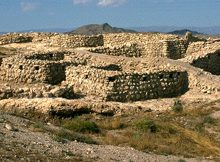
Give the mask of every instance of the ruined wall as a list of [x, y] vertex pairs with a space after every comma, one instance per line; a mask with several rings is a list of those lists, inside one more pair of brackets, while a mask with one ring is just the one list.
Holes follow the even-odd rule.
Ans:
[[104, 44], [102, 35], [92, 36], [72, 35], [63, 34], [55, 33], [7, 33], [9, 34], [0, 35], [0, 45], [13, 43], [17, 43], [36, 42], [40, 42], [45, 43], [51, 46], [56, 46], [69, 48], [84, 47], [92, 47], [101, 46]]
[[55, 84], [59, 83], [63, 80], [65, 79], [65, 66], [62, 64], [58, 62], [54, 62], [38, 60], [25, 59], [24, 57], [20, 56], [20, 58], [18, 56], [14, 57], [4, 58], [1, 66], [0, 75], [0, 80], [5, 81], [23, 82], [26, 83], [44, 83]]
[[103, 37], [102, 35], [94, 36], [90, 36], [74, 35], [60, 34], [52, 37], [49, 37], [51, 38], [46, 40], [43, 42], [47, 43], [52, 46], [56, 46], [68, 48], [85, 47], [94, 47], [101, 46], [105, 43], [103, 41]]
[[40, 60], [55, 61], [59, 61], [64, 59], [64, 54], [66, 53], [62, 51], [60, 52], [56, 52], [52, 51], [54, 52], [40, 53], [34, 53], [28, 56], [25, 56], [25, 59]]
[[142, 53], [140, 48], [139, 48], [137, 44], [131, 44], [129, 45], [125, 45], [113, 47], [106, 47], [102, 46], [102, 47], [93, 48], [89, 49], [90, 52], [106, 54], [109, 55], [118, 56], [135, 57], [141, 57], [141, 53]]
[[142, 74], [134, 73], [129, 73], [117, 71], [110, 71], [99, 69], [87, 67], [77, 66], [79, 67], [68, 67], [66, 71], [66, 82], [73, 85], [75, 91], [79, 91], [83, 93], [97, 96], [101, 97], [105, 100], [110, 101], [116, 101], [123, 102], [144, 100], [148, 99], [164, 97], [172, 97], [177, 96], [183, 93], [187, 90], [188, 86], [188, 80], [187, 73], [183, 72], [171, 71], [172, 72], [161, 71], [149, 73], [140, 73]]
[[[143, 34], [138, 33], [140, 34], [135, 33], [137, 34], [104, 34], [104, 46], [108, 48], [107, 49], [111, 48], [109, 49], [119, 46], [123, 46], [121, 45], [127, 46], [127, 44], [136, 44], [139, 50], [138, 51], [138, 56], [132, 49], [128, 49], [129, 53], [133, 53], [132, 56], [139, 57], [159, 57], [167, 57], [173, 59], [179, 59], [185, 56], [186, 51], [188, 46], [188, 44], [187, 40], [181, 39], [173, 35], [161, 34], [157, 33], [153, 34], [154, 33]], [[120, 55], [120, 50], [121, 49], [115, 49], [114, 53], [112, 55]], [[93, 52], [97, 51], [100, 54], [102, 50], [98, 49], [97, 50], [93, 50]], [[109, 53], [104, 50], [102, 51], [104, 52], [111, 55], [111, 51]], [[121, 55], [126, 56], [123, 52]], [[131, 54], [127, 55], [131, 57]]]
[[187, 56], [194, 55], [192, 54], [200, 52], [202, 53], [207, 50], [215, 49], [217, 49], [215, 50], [220, 49], [220, 40], [218, 39], [215, 40], [201, 41], [190, 43], [187, 49], [186, 54]]
[[12, 33], [8, 33], [10, 34], [6, 34], [0, 35], [0, 45], [8, 44], [13, 43], [23, 43], [30, 42], [32, 41], [32, 37], [31, 37], [26, 34]]
[[13, 98], [48, 98], [59, 97], [71, 99], [78, 97], [74, 94], [72, 87], [67, 85], [55, 86], [50, 85], [46, 84], [27, 84], [23, 85], [14, 83], [13, 86], [11, 83], [10, 86], [8, 84], [4, 84], [4, 85], [0, 83], [0, 100], [4, 99]]
[[186, 51], [188, 47], [188, 42], [185, 40], [167, 40], [169, 41], [165, 41], [164, 48], [166, 48], [166, 50], [164, 52], [166, 56], [167, 57], [173, 59], [177, 59], [184, 58], [185, 56]]
[[220, 75], [220, 50], [214, 53], [208, 54], [206, 56], [198, 57], [197, 59], [193, 59], [193, 62], [192, 60], [191, 65], [195, 66], [196, 67], [200, 68], [206, 71], [211, 72], [211, 73], [216, 75]]
[[203, 41], [198, 41], [200, 42], [196, 42], [190, 43], [188, 47], [186, 52], [187, 54], [188, 55], [202, 50], [207, 44], [207, 43]]

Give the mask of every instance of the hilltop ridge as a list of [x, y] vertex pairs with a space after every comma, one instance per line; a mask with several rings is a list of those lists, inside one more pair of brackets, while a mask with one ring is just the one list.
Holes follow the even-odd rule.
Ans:
[[109, 33], [120, 33], [124, 32], [129, 33], [134, 33], [137, 31], [133, 30], [127, 29], [115, 27], [113, 27], [107, 23], [103, 23], [105, 24], [91, 24], [82, 26], [76, 29], [69, 32], [67, 32], [67, 34], [71, 34], [88, 35], [93, 35]]

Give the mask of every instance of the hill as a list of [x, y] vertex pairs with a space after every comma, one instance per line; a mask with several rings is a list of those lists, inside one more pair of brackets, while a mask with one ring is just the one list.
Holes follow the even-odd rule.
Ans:
[[212, 35], [219, 35], [220, 33], [220, 26], [216, 26], [202, 27], [185, 26], [145, 26], [147, 27], [141, 26], [143, 27], [131, 27], [129, 28], [137, 31], [140, 32], [159, 32], [166, 33], [171, 32], [177, 30], [188, 29], [194, 31], [198, 31], [196, 32]]
[[80, 27], [72, 31], [66, 33], [68, 34], [72, 34], [87, 35], [94, 35], [106, 33], [120, 33], [124, 32], [133, 33], [137, 31], [128, 29], [113, 27], [107, 23], [103, 23], [105, 24], [91, 24], [83, 26]]
[[193, 34], [203, 34], [196, 31], [194, 31], [187, 29], [183, 29], [181, 30], [177, 30], [169, 32], [167, 33], [170, 34], [183, 35], [184, 35], [188, 32], [191, 32]]

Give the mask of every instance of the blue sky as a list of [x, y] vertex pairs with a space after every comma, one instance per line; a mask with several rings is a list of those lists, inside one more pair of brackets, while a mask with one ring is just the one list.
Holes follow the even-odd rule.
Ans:
[[0, 31], [16, 31], [30, 29], [57, 28], [72, 28], [87, 24], [96, 23], [101, 24], [107, 22], [113, 26], [124, 27], [153, 26], [200, 26], [220, 26], [220, 0], [0, 0]]

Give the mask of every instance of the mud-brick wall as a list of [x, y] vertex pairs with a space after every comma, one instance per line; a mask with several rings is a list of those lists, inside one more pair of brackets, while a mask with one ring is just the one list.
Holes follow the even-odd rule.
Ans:
[[56, 46], [68, 48], [85, 47], [93, 47], [102, 46], [104, 44], [103, 37], [102, 35], [94, 36], [87, 36], [75, 35], [59, 34], [60, 35], [56, 35], [49, 38], [51, 39], [48, 39], [44, 40], [44, 42], [50, 44], [52, 46]]
[[190, 64], [196, 67], [200, 68], [206, 71], [211, 72], [211, 73], [216, 75], [220, 75], [220, 50], [215, 53], [211, 54], [207, 54], [206, 56], [202, 56], [198, 58], [193, 60]]
[[118, 56], [135, 57], [141, 57], [141, 53], [142, 53], [140, 48], [139, 48], [137, 44], [129, 44], [131, 45], [126, 45], [111, 47], [103, 47], [105, 46], [93, 48], [89, 49], [90, 52], [106, 54], [109, 55]]
[[32, 37], [28, 36], [27, 34], [15, 33], [8, 33], [10, 34], [6, 34], [0, 35], [0, 45], [8, 44], [13, 43], [23, 43], [30, 42], [32, 41]]
[[30, 83], [44, 83], [55, 84], [59, 83], [63, 80], [65, 79], [65, 67], [59, 63], [35, 60], [31, 60], [22, 58], [20, 59], [15, 57], [12, 57], [8, 58], [4, 58], [1, 66], [0, 73], [0, 80], [7, 81], [11, 81], [19, 83], [19, 82]]
[[95, 95], [103, 98], [108, 101], [115, 101], [124, 102], [144, 100], [155, 98], [172, 97], [180, 95], [187, 91], [188, 87], [188, 76], [186, 72], [181, 72], [173, 71], [169, 72], [161, 71], [160, 72], [139, 74], [135, 73], [126, 73], [115, 71], [107, 71], [99, 69], [91, 68], [81, 66], [83, 67], [69, 67], [66, 71], [66, 82], [73, 85], [75, 91], [79, 91], [86, 94]]

